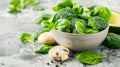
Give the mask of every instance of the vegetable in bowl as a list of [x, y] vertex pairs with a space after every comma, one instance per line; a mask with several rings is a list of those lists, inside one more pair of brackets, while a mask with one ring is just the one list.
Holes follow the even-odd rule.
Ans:
[[[56, 13], [53, 18], [52, 22], [56, 25], [56, 23], [58, 23], [58, 20], [61, 19], [66, 19], [72, 22], [70, 22], [71, 25], [69, 29], [70, 29], [69, 33], [84, 34], [89, 34], [96, 33], [103, 30], [108, 26], [108, 17], [107, 19], [103, 17], [105, 17], [107, 14], [109, 18], [111, 16], [111, 12], [110, 14], [109, 11], [111, 11], [106, 8], [106, 13], [102, 12], [104, 13], [100, 12], [99, 14], [102, 14], [100, 15], [96, 15], [98, 14], [92, 15], [92, 13], [94, 10], [93, 8], [93, 10], [89, 8], [90, 9], [86, 8], [85, 8], [81, 6], [77, 7], [81, 9], [81, 13], [79, 10], [80, 13], [75, 12], [74, 8], [75, 10], [75, 8], [73, 4], [73, 8], [68, 7], [61, 9], [58, 11]], [[57, 28], [57, 25], [56, 28], [56, 29], [63, 32], [67, 32], [69, 31], [64, 31]], [[85, 13], [84, 11], [86, 9], [90, 11], [86, 11], [90, 13]], [[101, 11], [102, 10], [105, 11], [105, 9], [102, 9], [104, 7], [101, 7]], [[103, 14], [105, 14], [105, 15], [101, 15]], [[59, 23], [61, 23], [60, 20]], [[65, 23], [68, 24], [70, 23]], [[99, 12], [99, 10], [97, 11]], [[108, 10], [108, 14], [107, 13]], [[79, 31], [78, 29], [79, 27]], [[83, 30], [85, 31], [82, 31]]]
[[102, 18], [107, 22], [110, 20], [111, 16], [111, 11], [106, 7], [94, 6], [90, 6], [89, 9], [91, 12], [91, 16], [98, 16]]
[[[66, 19], [70, 21], [71, 23], [71, 25], [69, 29], [70, 29], [69, 33], [82, 34], [90, 34], [99, 32], [105, 29], [106, 27], [107, 29], [108, 23], [108, 22], [111, 16], [111, 12], [110, 11], [107, 7], [97, 6], [91, 6], [87, 8], [77, 4], [78, 3], [74, 3], [73, 3], [71, 8], [71, 6], [67, 6], [63, 8], [63, 7], [60, 9], [56, 11], [55, 15], [53, 15], [53, 19], [52, 22], [56, 25], [57, 22], [58, 24], [58, 20], [61, 19]], [[57, 28], [57, 26], [56, 26], [55, 30], [56, 29], [63, 32], [67, 32], [69, 31], [64, 31]], [[61, 23], [60, 20], [59, 23]], [[68, 24], [67, 22], [66, 24]]]
[[59, 30], [65, 32], [70, 32], [71, 22], [67, 19], [61, 19], [57, 20], [57, 21], [55, 25], [57, 30]]

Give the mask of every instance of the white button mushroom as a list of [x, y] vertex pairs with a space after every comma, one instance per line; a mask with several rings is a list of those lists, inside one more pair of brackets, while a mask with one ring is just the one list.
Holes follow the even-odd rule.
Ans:
[[55, 60], [59, 60], [64, 61], [68, 59], [70, 57], [68, 56], [70, 52], [68, 48], [61, 46], [57, 46], [53, 47], [53, 48], [49, 50], [48, 54], [51, 59]]
[[38, 42], [41, 44], [51, 44], [49, 45], [55, 44], [55, 41], [51, 35], [51, 33], [49, 32], [44, 32], [46, 33], [42, 33], [38, 38]]

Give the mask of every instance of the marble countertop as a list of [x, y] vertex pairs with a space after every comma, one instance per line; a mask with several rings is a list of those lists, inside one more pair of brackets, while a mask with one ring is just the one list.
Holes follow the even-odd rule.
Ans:
[[[101, 55], [105, 55], [109, 58], [102, 60], [102, 62], [96, 65], [83, 65], [83, 64], [76, 61], [74, 57], [73, 59], [72, 57], [67, 61], [62, 64], [59, 62], [57, 62], [51, 63], [50, 57], [49, 59], [48, 55], [35, 54], [33, 51], [34, 48], [38, 46], [37, 42], [34, 46], [33, 44], [28, 45], [24, 45], [20, 42], [19, 37], [20, 34], [24, 32], [25, 32], [33, 34], [33, 32], [41, 28], [40, 25], [36, 25], [35, 23], [35, 19], [41, 15], [47, 13], [53, 13], [51, 9], [53, 5], [57, 4], [60, 0], [39, 0], [40, 2], [40, 4], [36, 6], [40, 6], [45, 7], [46, 10], [41, 12], [36, 12], [32, 10], [33, 8], [34, 7], [29, 7], [23, 10], [22, 13], [14, 14], [8, 14], [6, 11], [8, 5], [10, 0], [0, 0], [0, 67], [56, 67], [57, 64], [60, 67], [120, 67], [120, 49], [116, 50], [109, 49], [103, 46], [100, 46], [93, 50], [101, 54]], [[88, 7], [86, 6], [93, 5], [99, 5], [109, 7], [112, 11], [116, 11], [119, 12], [120, 10], [120, 0], [74, 0], [78, 3], [82, 5]], [[51, 65], [47, 65], [48, 62]]]

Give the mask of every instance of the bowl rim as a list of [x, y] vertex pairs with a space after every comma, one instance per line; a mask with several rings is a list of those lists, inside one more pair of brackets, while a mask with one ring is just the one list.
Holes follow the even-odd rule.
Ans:
[[83, 35], [81, 36], [92, 35], [93, 35], [101, 33], [108, 29], [109, 30], [110, 25], [108, 25], [105, 29], [99, 32], [91, 34], [76, 34], [64, 32], [60, 31], [55, 29], [50, 31], [50, 32], [57, 31], [58, 33], [62, 33], [68, 35], [79, 36]]

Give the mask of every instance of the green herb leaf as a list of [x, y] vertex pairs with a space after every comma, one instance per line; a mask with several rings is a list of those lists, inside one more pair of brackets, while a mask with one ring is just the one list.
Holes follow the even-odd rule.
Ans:
[[53, 7], [52, 9], [53, 11], [57, 11], [64, 8], [68, 7], [72, 7], [73, 5], [73, 4], [72, 0], [63, 0], [63, 1], [58, 4], [58, 5]]
[[79, 34], [84, 34], [84, 29], [85, 31], [86, 27], [82, 22], [78, 21], [76, 21], [75, 26], [76, 32]]
[[100, 32], [96, 29], [87, 28], [86, 30], [85, 28], [85, 34], [90, 34]]
[[34, 52], [40, 54], [47, 54], [50, 49], [54, 47], [55, 46], [45, 45], [41, 45], [41, 46], [35, 49]]
[[91, 17], [91, 11], [87, 8], [83, 8], [81, 12], [83, 13], [79, 14], [80, 17], [84, 19], [89, 19], [87, 18]]
[[85, 20], [83, 19], [76, 18], [72, 18], [71, 21], [72, 24], [71, 29], [73, 30], [75, 28], [75, 24], [77, 21], [83, 23], [86, 27], [87, 24]]
[[27, 6], [34, 5], [38, 4], [38, 1], [36, 0], [21, 0], [21, 4], [22, 8], [26, 8]]
[[21, 1], [19, 0], [11, 0], [8, 7], [7, 11], [10, 13], [19, 12], [21, 11]]
[[89, 8], [92, 14], [90, 15], [94, 16], [98, 16], [102, 18], [107, 22], [108, 22], [111, 16], [111, 12], [108, 8], [104, 7], [94, 6], [90, 6]]
[[81, 6], [76, 3], [74, 3], [73, 8], [72, 7], [73, 12], [79, 16], [80, 18], [87, 19], [90, 17], [91, 17], [91, 11], [87, 8]]
[[83, 10], [83, 7], [79, 5], [76, 3], [75, 2], [72, 8], [73, 12], [76, 14], [81, 15]]
[[88, 27], [94, 29], [92, 30], [97, 30], [101, 31], [105, 29], [106, 27], [107, 29], [108, 23], [109, 22], [104, 22], [106, 21], [102, 18], [97, 16], [95, 17], [90, 17], [88, 20]]
[[24, 44], [34, 44], [34, 38], [31, 34], [27, 33], [22, 33], [20, 37], [21, 42]]
[[66, 32], [70, 32], [70, 30], [71, 22], [69, 20], [65, 19], [60, 19], [56, 22], [55, 26], [56, 24], [56, 29], [58, 29], [60, 31]]
[[45, 28], [49, 30], [49, 31], [55, 29], [55, 26], [52, 22], [44, 21], [40, 24]]
[[67, 8], [64, 8], [56, 12], [55, 16], [54, 14], [53, 22], [55, 22], [59, 19], [66, 19], [71, 20], [73, 18], [77, 17], [76, 14], [75, 15], [70, 7], [65, 7]]
[[108, 33], [107, 37], [106, 38], [103, 43], [103, 45], [104, 45], [109, 48], [116, 49], [120, 49], [120, 35], [113, 33]]
[[9, 6], [7, 10], [10, 14], [11, 13], [21, 12], [22, 9], [28, 7], [26, 6], [38, 4], [38, 1], [36, 0], [11, 0], [9, 4]]
[[82, 63], [92, 65], [100, 63], [100, 60], [104, 58], [106, 58], [106, 56], [102, 56], [96, 53], [97, 52], [88, 51], [87, 52], [83, 52], [79, 54], [76, 56], [76, 60], [77, 60]]
[[36, 24], [41, 24], [41, 22], [45, 20], [47, 21], [53, 16], [50, 14], [43, 14], [43, 15], [36, 19]]

